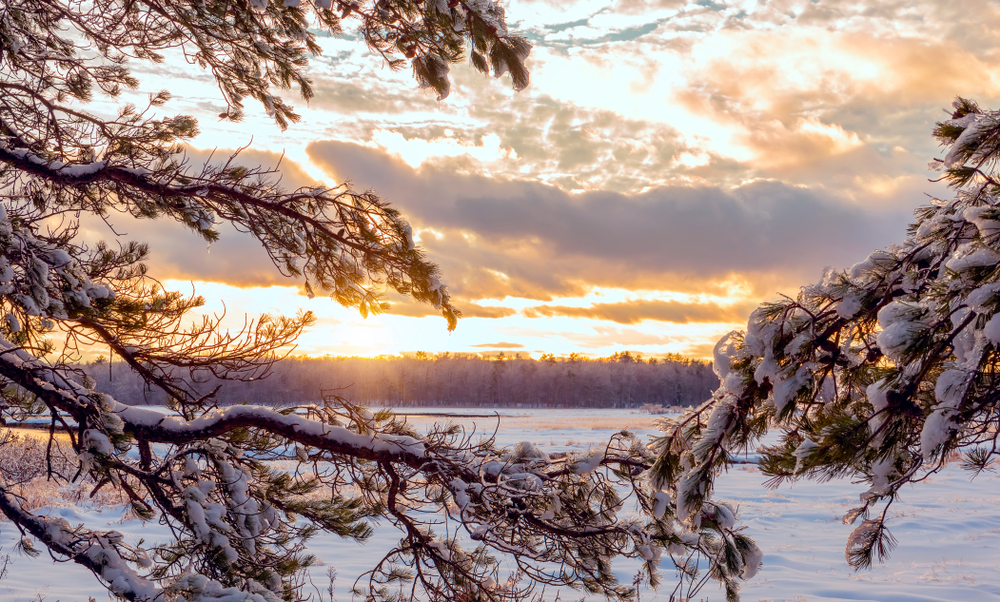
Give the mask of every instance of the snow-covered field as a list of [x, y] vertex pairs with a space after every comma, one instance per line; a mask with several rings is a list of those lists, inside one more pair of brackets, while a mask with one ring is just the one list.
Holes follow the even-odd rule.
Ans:
[[[773, 490], [764, 489], [762, 475], [752, 466], [744, 464], [719, 480], [717, 497], [734, 501], [749, 532], [765, 552], [763, 570], [743, 588], [743, 600], [831, 602], [840, 600], [903, 601], [1000, 601], [1000, 476], [989, 472], [972, 481], [958, 467], [950, 467], [923, 485], [912, 487], [905, 498], [894, 504], [890, 527], [900, 544], [887, 562], [868, 572], [853, 573], [844, 560], [844, 544], [852, 526], [841, 524], [840, 517], [855, 504], [864, 486], [842, 481], [823, 483], [803, 482]], [[502, 410], [497, 439], [503, 445], [529, 439], [549, 451], [582, 450], [601, 443], [622, 427], [644, 434], [654, 434], [653, 416], [626, 410]], [[33, 560], [13, 553], [13, 543], [20, 537], [8, 522], [0, 522], [0, 565], [9, 554], [6, 576], [0, 582], [0, 601], [86, 602], [90, 596], [101, 602], [109, 597], [88, 572], [70, 563], [55, 564], [45, 555]], [[381, 550], [387, 549], [398, 536], [392, 529], [380, 528], [364, 547], [332, 537], [316, 537], [309, 546], [323, 563], [312, 572], [315, 585], [326, 594], [328, 566], [337, 569], [334, 598], [341, 602], [351, 601], [350, 588], [355, 577], [373, 564]], [[156, 523], [120, 522], [121, 512], [84, 506], [49, 508], [73, 523], [104, 524], [136, 540], [166, 539]], [[463, 418], [454, 420], [492, 433], [496, 418]], [[724, 601], [724, 592], [710, 584], [700, 595], [705, 601]], [[642, 592], [642, 602], [667, 602], [669, 587], [667, 593]], [[480, 408], [465, 410], [448, 409], [440, 412], [484, 415], [489, 412]], [[618, 570], [623, 581], [628, 581], [633, 569], [625, 564]], [[433, 423], [434, 417], [412, 417], [417, 426]], [[562, 600], [579, 600], [583, 594], [562, 593]]]

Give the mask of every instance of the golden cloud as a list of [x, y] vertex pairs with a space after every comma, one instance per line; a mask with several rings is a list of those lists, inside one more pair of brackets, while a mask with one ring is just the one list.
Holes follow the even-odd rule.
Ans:
[[634, 324], [647, 320], [678, 323], [700, 322], [709, 323], [743, 323], [756, 306], [755, 302], [747, 302], [725, 305], [710, 303], [686, 303], [675, 301], [645, 300], [640, 299], [621, 303], [599, 303], [583, 307], [542, 305], [527, 308], [523, 313], [531, 318], [561, 316], [607, 320], [622, 324]]

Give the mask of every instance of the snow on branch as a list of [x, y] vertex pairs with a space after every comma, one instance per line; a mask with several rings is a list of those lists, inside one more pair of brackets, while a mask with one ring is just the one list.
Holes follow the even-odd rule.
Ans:
[[[522, 599], [536, 584], [579, 585], [615, 598], [628, 598], [632, 589], [615, 581], [610, 559], [620, 556], [643, 558], [649, 580], [656, 584], [661, 553], [675, 554], [677, 564], [692, 551], [718, 564], [725, 555], [736, 574], [749, 573], [756, 548], [737, 532], [733, 511], [720, 504], [704, 515], [703, 535], [681, 529], [644, 476], [653, 459], [646, 447], [626, 432], [615, 436], [606, 447], [585, 454], [551, 457], [526, 441], [513, 450], [495, 449], [489, 441], [474, 443], [447, 430], [419, 436], [400, 421], [347, 404], [303, 408], [304, 415], [255, 406], [234, 406], [187, 419], [147, 408], [129, 406], [91, 390], [9, 342], [0, 339], [0, 376], [76, 422], [73, 444], [81, 459], [80, 471], [121, 488], [133, 499], [133, 510], [150, 517], [157, 513], [183, 535], [176, 545], [200, 558], [200, 568], [210, 579], [196, 588], [173, 552], [160, 551], [161, 559], [146, 576], [122, 567], [129, 562], [119, 540], [77, 529], [71, 546], [63, 525], [24, 513], [8, 498], [11, 519], [55, 550], [92, 569], [116, 594], [141, 601], [155, 595], [154, 587], [198, 601], [235, 587], [226, 574], [241, 573], [245, 583], [269, 583], [265, 589], [276, 595], [289, 588], [269, 560], [286, 557], [284, 530], [305, 528], [282, 516], [295, 514], [342, 535], [363, 538], [367, 533], [361, 519], [378, 508], [403, 532], [405, 541], [372, 570], [369, 589], [377, 594], [384, 579], [407, 567], [415, 570], [416, 584], [434, 596], [474, 589], [487, 601]], [[457, 539], [442, 539], [433, 532], [455, 532], [449, 521], [455, 521], [471, 542], [510, 555], [521, 578], [501, 578], [498, 565], [467, 549]], [[267, 459], [291, 459], [312, 468], [312, 476], [299, 481], [266, 467]], [[307, 503], [294, 495], [323, 485], [332, 489], [335, 503]], [[359, 500], [335, 497], [351, 484], [365, 483]], [[626, 507], [622, 492], [629, 492], [639, 518], [622, 518]], [[170, 450], [162, 456], [151, 452], [150, 444], [167, 444]], [[726, 546], [743, 546], [734, 558]], [[138, 458], [128, 453], [138, 446]]]
[[[944, 158], [933, 163], [954, 190], [954, 196], [920, 208], [904, 242], [876, 252], [846, 271], [828, 271], [820, 282], [802, 288], [798, 296], [764, 304], [751, 314], [746, 331], [730, 333], [716, 347], [715, 367], [723, 383], [709, 402], [666, 426], [654, 472], [678, 500], [678, 514], [694, 525], [711, 502], [714, 479], [740, 454], [762, 450], [761, 467], [773, 486], [788, 479], [849, 477], [869, 484], [860, 495], [860, 505], [845, 516], [845, 523], [866, 517], [848, 541], [847, 559], [854, 568], [865, 568], [889, 552], [895, 543], [885, 526], [886, 511], [904, 484], [923, 481], [957, 455], [974, 475], [989, 467], [997, 455], [1000, 432], [1000, 240], [1000, 188], [996, 171], [1000, 154], [1000, 114], [959, 98], [951, 118], [938, 124], [935, 135], [948, 150]], [[782, 430], [779, 443], [757, 450], [762, 436], [774, 427]], [[867, 516], [879, 503], [883, 509], [874, 519]]]
[[310, 295], [314, 287], [331, 293], [341, 304], [359, 307], [365, 314], [385, 309], [374, 287], [383, 285], [437, 307], [453, 329], [459, 313], [451, 305], [447, 287], [440, 281], [437, 267], [426, 261], [414, 242], [409, 224], [373, 192], [357, 193], [344, 186], [332, 189], [316, 188], [285, 192], [268, 179], [272, 172], [249, 170], [233, 163], [235, 155], [221, 168], [204, 165], [200, 174], [192, 173], [182, 161], [158, 170], [113, 165], [107, 161], [67, 164], [46, 158], [28, 149], [0, 145], [0, 159], [63, 190], [72, 197], [98, 194], [107, 204], [142, 217], [168, 214], [210, 240], [216, 239], [215, 224], [222, 219], [258, 238], [276, 266], [289, 276], [303, 276]]

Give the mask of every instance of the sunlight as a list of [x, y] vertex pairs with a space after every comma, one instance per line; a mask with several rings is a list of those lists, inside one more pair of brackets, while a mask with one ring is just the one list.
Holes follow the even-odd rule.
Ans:
[[219, 282], [167, 280], [164, 284], [168, 290], [190, 291], [192, 285], [207, 301], [197, 315], [225, 315], [221, 326], [234, 331], [261, 314], [290, 315], [300, 311], [313, 311], [318, 322], [299, 338], [293, 354], [302, 356], [347, 355], [369, 356], [390, 355], [421, 350], [431, 352], [481, 352], [483, 345], [504, 341], [517, 343], [522, 354], [535, 356], [545, 353], [568, 355], [574, 352], [593, 357], [605, 356], [628, 349], [650, 355], [676, 353], [705, 358], [710, 357], [711, 345], [705, 344], [742, 325], [738, 322], [674, 322], [647, 319], [640, 324], [625, 325], [604, 318], [555, 314], [542, 318], [525, 310], [542, 307], [587, 309], [597, 304], [627, 304], [642, 301], [670, 301], [695, 305], [713, 304], [730, 305], [740, 302], [742, 298], [660, 291], [634, 291], [625, 289], [595, 287], [584, 296], [559, 298], [544, 302], [514, 297], [475, 300], [479, 306], [511, 308], [520, 313], [498, 318], [465, 317], [460, 320], [458, 328], [450, 334], [442, 318], [435, 315], [416, 317], [389, 312], [364, 318], [355, 310], [346, 308], [320, 295], [310, 301], [298, 288], [289, 286], [239, 287]]
[[500, 136], [490, 133], [481, 137], [479, 146], [450, 137], [443, 137], [431, 139], [415, 138], [408, 138], [396, 131], [377, 129], [372, 134], [372, 140], [365, 145], [375, 148], [379, 148], [399, 156], [412, 167], [417, 168], [432, 157], [451, 157], [468, 156], [482, 162], [490, 162], [505, 158], [516, 159], [516, 155], [512, 157], [510, 150], [500, 148]]
[[255, 0], [235, 2], [56, 2], [12, 0], [0, 20], [0, 381], [0, 426], [0, 436], [0, 600], [136, 600], [273, 602], [280, 599], [491, 602], [596, 597], [615, 602], [721, 599], [981, 600], [995, 590], [1000, 412], [1000, 216], [1000, 6], [990, 2], [763, 0]]
[[828, 139], [832, 142], [832, 152], [839, 154], [862, 145], [861, 140], [855, 132], [851, 132], [845, 131], [839, 124], [829, 124], [823, 123], [815, 118], [807, 118], [799, 121], [797, 125], [797, 131], [818, 135]]

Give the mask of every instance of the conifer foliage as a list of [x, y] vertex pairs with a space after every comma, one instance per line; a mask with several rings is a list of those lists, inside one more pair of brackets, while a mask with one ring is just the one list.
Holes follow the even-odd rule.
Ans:
[[[217, 238], [216, 225], [227, 222], [259, 240], [279, 270], [361, 312], [382, 310], [380, 293], [388, 288], [438, 307], [452, 328], [458, 316], [434, 265], [425, 260], [400, 214], [374, 193], [340, 187], [283, 190], [268, 171], [236, 165], [191, 165], [181, 146], [198, 132], [193, 117], [160, 117], [170, 93], [154, 94], [143, 111], [123, 102], [112, 119], [89, 110], [94, 99], [112, 100], [138, 84], [128, 67], [136, 61], [157, 62], [176, 51], [214, 76], [227, 106], [223, 119], [240, 120], [247, 97], [259, 102], [281, 128], [299, 117], [274, 91], [296, 86], [308, 100], [307, 57], [319, 51], [314, 30], [338, 32], [352, 18], [361, 37], [395, 69], [410, 65], [418, 84], [448, 95], [448, 66], [468, 55], [474, 68], [497, 76], [510, 72], [515, 88], [527, 86], [527, 42], [507, 32], [502, 7], [490, 0], [378, 0], [374, 2], [331, 0], [7, 0], [0, 5], [0, 378], [3, 418], [41, 412], [69, 433], [79, 463], [46, 465], [49, 478], [118, 490], [138, 517], [167, 524], [173, 540], [137, 545], [119, 534], [33, 513], [0, 481], [0, 510], [24, 536], [20, 548], [82, 564], [123, 600], [268, 601], [300, 599], [303, 572], [312, 561], [303, 544], [317, 529], [360, 540], [370, 534], [367, 519], [380, 516], [401, 529], [400, 545], [374, 567], [363, 589], [371, 599], [391, 598], [403, 585], [427, 599], [508, 600], [525, 598], [534, 582], [570, 584], [624, 599], [633, 589], [616, 583], [609, 561], [620, 554], [646, 560], [646, 579], [654, 582], [662, 551], [670, 551], [689, 586], [698, 583], [699, 556], [720, 567], [712, 575], [729, 580], [727, 569], [755, 556], [752, 547], [733, 530], [732, 512], [719, 507], [695, 530], [679, 531], [662, 492], [652, 491], [644, 473], [654, 459], [647, 447], [626, 432], [589, 454], [550, 458], [528, 442], [508, 451], [448, 428], [421, 435], [387, 414], [375, 414], [334, 397], [319, 405], [281, 410], [259, 406], [215, 407], [216, 393], [195, 387], [209, 375], [224, 382], [259, 379], [312, 320], [311, 315], [260, 318], [238, 333], [225, 333], [212, 318], [185, 327], [201, 299], [163, 291], [145, 271], [146, 246], [123, 240], [89, 246], [80, 240], [78, 218], [85, 215], [113, 222], [121, 211], [142, 219], [176, 219], [208, 242]], [[72, 369], [82, 347], [98, 343], [167, 397], [172, 416], [94, 391], [84, 374]], [[504, 574], [496, 554], [507, 555], [517, 570]], [[620, 518], [629, 501], [639, 512]]]
[[847, 541], [846, 558], [852, 567], [864, 569], [890, 552], [895, 543], [886, 525], [887, 511], [904, 485], [924, 481], [960, 453], [963, 468], [975, 475], [989, 468], [997, 456], [1000, 431], [1000, 187], [997, 168], [1000, 157], [1000, 114], [959, 98], [950, 119], [937, 124], [934, 134], [948, 152], [931, 164], [954, 191], [954, 197], [920, 208], [904, 242], [874, 253], [845, 272], [829, 271], [820, 282], [803, 288], [797, 297], [763, 305], [752, 314], [746, 332], [733, 332], [717, 343], [714, 366], [723, 383], [707, 403], [667, 425], [654, 471], [657, 482], [673, 494], [678, 518], [695, 524], [711, 498], [714, 480], [738, 453], [754, 450], [765, 432], [780, 429], [780, 443], [764, 448], [760, 467], [775, 485], [786, 479], [848, 477], [868, 483], [858, 505], [843, 517], [844, 522], [858, 524]]

